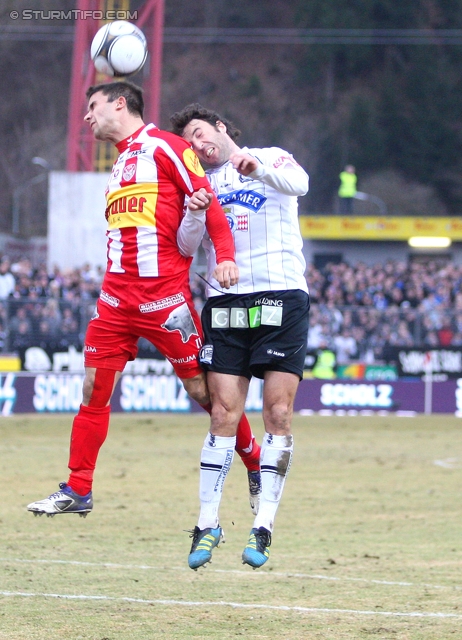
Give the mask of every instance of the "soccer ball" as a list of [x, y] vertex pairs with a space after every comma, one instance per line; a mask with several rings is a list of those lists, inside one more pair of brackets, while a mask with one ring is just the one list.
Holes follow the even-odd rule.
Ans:
[[146, 39], [142, 31], [135, 25], [127, 21], [120, 20], [106, 24], [98, 30], [92, 41], [90, 54], [97, 71], [106, 75], [119, 77], [135, 74], [144, 66], [148, 52]]

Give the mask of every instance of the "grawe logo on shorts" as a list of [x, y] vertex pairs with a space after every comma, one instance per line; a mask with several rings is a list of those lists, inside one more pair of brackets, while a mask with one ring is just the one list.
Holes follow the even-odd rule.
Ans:
[[112, 296], [103, 290], [101, 290], [100, 297], [100, 299], [108, 304], [113, 307], [118, 307], [120, 303], [120, 300], [113, 296]]
[[140, 313], [149, 313], [157, 311], [173, 306], [186, 302], [184, 296], [180, 291], [180, 293], [155, 301], [143, 303], [139, 305]]

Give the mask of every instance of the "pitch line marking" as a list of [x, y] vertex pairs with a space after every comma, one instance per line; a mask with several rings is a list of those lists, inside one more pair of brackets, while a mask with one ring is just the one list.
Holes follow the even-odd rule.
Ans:
[[461, 467], [462, 466], [461, 461], [457, 458], [447, 458], [443, 459], [435, 459], [433, 462], [435, 466], [439, 466], [443, 468], [452, 469], [456, 469]]
[[[264, 571], [257, 573], [247, 571], [218, 569], [207, 568], [207, 572], [230, 574], [258, 576], [268, 576], [300, 578], [319, 580], [325, 580], [342, 582], [347, 581], [381, 585], [439, 589], [461, 590], [462, 587], [457, 585], [435, 585], [424, 583], [417, 583], [401, 581], [392, 581], [352, 577], [341, 577], [299, 573], [285, 572]], [[82, 566], [103, 567], [118, 569], [153, 570], [155, 571], [163, 570], [180, 571], [190, 571], [190, 569], [183, 567], [157, 567], [150, 565], [138, 565], [114, 563], [101, 563], [81, 561], [63, 560], [6, 558], [0, 557], [0, 562], [4, 563], [43, 564], [57, 564]]]
[[261, 609], [283, 611], [292, 611], [304, 613], [343, 613], [357, 615], [398, 617], [452, 619], [462, 619], [462, 615], [438, 612], [400, 612], [378, 611], [348, 609], [322, 608], [280, 605], [252, 604], [222, 601], [206, 601], [202, 602], [158, 599], [154, 600], [126, 597], [116, 597], [101, 595], [79, 595], [44, 593], [33, 593], [0, 591], [0, 596], [9, 597], [24, 597], [51, 598], [73, 600], [82, 600], [124, 602], [153, 605], [164, 605], [169, 606], [173, 605], [193, 607], [212, 606], [252, 609]]

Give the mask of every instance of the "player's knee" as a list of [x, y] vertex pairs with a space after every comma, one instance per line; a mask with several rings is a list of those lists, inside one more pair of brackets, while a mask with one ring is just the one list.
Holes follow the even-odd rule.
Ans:
[[203, 406], [209, 404], [210, 400], [206, 379], [204, 373], [189, 379], [183, 379], [182, 381], [186, 391], [191, 398]]
[[83, 404], [87, 406], [89, 405], [92, 396], [94, 385], [94, 381], [95, 377], [94, 372], [87, 373], [84, 378], [82, 392], [83, 400]]
[[275, 435], [285, 435], [290, 433], [293, 410], [292, 404], [282, 401], [277, 401], [266, 404], [263, 409], [263, 416], [265, 425], [269, 431]]

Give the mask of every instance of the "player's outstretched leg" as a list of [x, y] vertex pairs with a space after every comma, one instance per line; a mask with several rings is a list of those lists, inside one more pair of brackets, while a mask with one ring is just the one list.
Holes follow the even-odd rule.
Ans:
[[235, 437], [222, 437], [209, 434], [205, 438], [201, 454], [200, 473], [200, 498], [201, 508], [197, 526], [192, 532], [193, 541], [188, 559], [189, 567], [194, 570], [211, 561], [212, 551], [224, 537], [219, 522], [218, 512], [225, 480], [233, 459], [236, 439]]
[[212, 555], [212, 550], [219, 545], [220, 542], [224, 542], [224, 536], [222, 528], [219, 525], [215, 528], [208, 528], [201, 530], [197, 525], [191, 533], [193, 540], [190, 553], [188, 559], [189, 568], [196, 570], [200, 567], [211, 561]]
[[27, 509], [37, 515], [41, 515], [45, 514], [49, 517], [53, 517], [57, 514], [68, 513], [77, 513], [82, 517], [86, 517], [93, 507], [92, 492], [90, 491], [87, 495], [82, 496], [74, 492], [70, 486], [63, 482], [59, 484], [60, 490], [54, 493], [42, 500], [30, 503]]
[[254, 521], [254, 525], [250, 533], [249, 540], [242, 554], [242, 560], [244, 564], [248, 564], [254, 568], [259, 568], [266, 562], [269, 556], [269, 550], [275, 517], [282, 494], [286, 478], [290, 467], [293, 451], [293, 435], [277, 436], [266, 433], [263, 439], [261, 450], [262, 490], [259, 511]]

